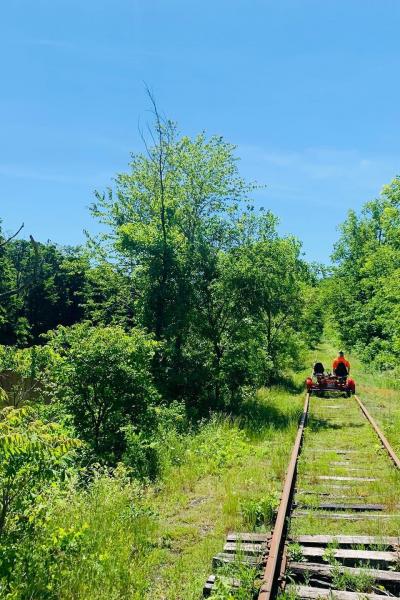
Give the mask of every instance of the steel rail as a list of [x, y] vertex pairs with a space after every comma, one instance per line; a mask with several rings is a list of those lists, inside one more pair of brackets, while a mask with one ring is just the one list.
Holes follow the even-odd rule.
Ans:
[[283, 548], [284, 535], [291, 506], [297, 469], [297, 462], [301, 447], [305, 425], [307, 420], [310, 396], [307, 392], [304, 406], [290, 460], [285, 480], [282, 495], [272, 536], [269, 548], [269, 552], [263, 575], [262, 583], [259, 593], [258, 600], [270, 600], [270, 599], [275, 588], [277, 575], [280, 571], [280, 561]]
[[364, 414], [367, 419], [370, 423], [377, 434], [382, 444], [388, 453], [397, 468], [400, 469], [400, 460], [394, 451], [386, 437], [383, 433], [374, 419], [369, 412], [366, 407], [362, 402], [356, 394], [354, 396], [361, 410]]

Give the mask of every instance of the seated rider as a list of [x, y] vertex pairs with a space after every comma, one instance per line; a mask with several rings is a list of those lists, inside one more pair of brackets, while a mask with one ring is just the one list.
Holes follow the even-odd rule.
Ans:
[[313, 371], [314, 376], [323, 375], [324, 373], [324, 367], [322, 363], [321, 362], [317, 362], [314, 364]]
[[334, 374], [339, 377], [347, 377], [350, 373], [350, 365], [349, 361], [345, 357], [343, 351], [339, 351], [338, 357], [333, 361], [332, 369]]

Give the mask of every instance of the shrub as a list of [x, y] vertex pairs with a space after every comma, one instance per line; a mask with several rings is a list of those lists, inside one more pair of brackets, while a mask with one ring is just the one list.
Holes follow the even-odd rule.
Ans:
[[159, 401], [150, 371], [151, 362], [156, 344], [141, 331], [135, 329], [126, 334], [121, 327], [92, 327], [86, 324], [80, 324], [69, 328], [61, 327], [51, 333], [49, 344], [59, 355], [61, 359], [47, 374], [54, 385], [56, 396], [73, 418], [74, 425], [79, 435], [92, 446], [97, 455], [114, 462], [120, 458], [124, 450], [124, 437], [123, 428], [130, 425], [137, 426], [145, 422], [149, 417], [149, 410]]
[[155, 407], [151, 413], [145, 427], [140, 430], [131, 425], [124, 427], [125, 443], [125, 450], [123, 456], [123, 461], [132, 471], [135, 478], [153, 480], [170, 466], [179, 464], [182, 460], [188, 444], [188, 425], [184, 405], [176, 402], [167, 407], [165, 406]]
[[25, 537], [30, 538], [35, 516], [41, 509], [46, 490], [50, 488], [54, 492], [59, 482], [66, 477], [70, 463], [71, 451], [81, 445], [79, 441], [68, 436], [59, 424], [46, 423], [38, 418], [33, 409], [26, 407], [22, 409], [6, 408], [0, 414], [0, 573], [0, 579], [6, 583], [14, 570], [16, 561], [19, 554], [21, 540]]

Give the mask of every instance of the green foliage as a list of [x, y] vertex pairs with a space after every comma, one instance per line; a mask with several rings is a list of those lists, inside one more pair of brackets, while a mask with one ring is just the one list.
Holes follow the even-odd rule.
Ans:
[[33, 544], [32, 533], [36, 519], [43, 509], [44, 498], [48, 489], [55, 490], [58, 482], [64, 481], [70, 469], [73, 451], [81, 446], [81, 442], [68, 436], [59, 424], [41, 421], [32, 409], [27, 407], [20, 409], [8, 408], [1, 411], [0, 418], [0, 588], [7, 588], [19, 558], [22, 540], [26, 538]]
[[299, 562], [304, 561], [304, 557], [302, 547], [299, 543], [290, 543], [287, 550], [288, 552], [288, 559], [294, 562]]
[[[86, 276], [89, 266], [88, 260], [79, 248], [61, 248], [51, 243], [44, 244], [22, 240], [12, 240], [0, 247], [0, 344], [17, 344], [21, 346], [40, 342], [40, 335], [60, 324], [70, 325], [83, 318], [83, 304]], [[0, 228], [0, 244], [3, 237]]]
[[9, 600], [27, 600], [33, 598], [49, 600], [100, 598], [115, 599], [132, 597], [135, 592], [138, 599], [145, 588], [139, 580], [138, 564], [145, 560], [145, 555], [151, 548], [155, 538], [154, 516], [143, 503], [141, 489], [129, 480], [124, 469], [120, 467], [112, 472], [112, 476], [100, 471], [95, 472], [94, 477], [84, 490], [72, 480], [64, 488], [52, 486], [41, 498], [41, 509], [35, 511], [30, 521], [30, 529], [18, 538], [18, 546], [6, 549], [9, 555], [14, 550], [13, 561], [6, 575], [3, 567], [0, 583], [0, 596]]
[[[107, 279], [113, 287], [113, 271], [125, 292], [125, 297], [132, 299], [133, 313], [123, 309], [116, 312], [116, 319], [125, 326], [135, 321], [162, 343], [157, 349], [153, 369], [159, 390], [166, 399], [183, 399], [195, 414], [207, 414], [210, 408], [237, 410], [246, 387], [257, 387], [274, 379], [297, 358], [301, 343], [302, 279], [308, 273], [305, 264], [300, 258], [300, 244], [292, 238], [279, 239], [276, 232], [276, 219], [268, 212], [256, 213], [247, 196], [255, 188], [239, 176], [233, 147], [218, 136], [208, 139], [202, 134], [193, 139], [178, 136], [174, 124], [162, 121], [156, 111], [153, 144], [147, 148], [147, 153], [133, 156], [130, 172], [117, 175], [115, 189], [98, 195], [91, 211], [108, 229], [92, 246], [98, 259], [103, 261], [99, 274], [108, 273]], [[89, 312], [109, 324], [109, 311], [95, 310], [92, 302]], [[107, 308], [111, 301], [104, 290]]]
[[125, 448], [122, 460], [130, 469], [135, 478], [143, 480], [152, 480], [161, 475], [170, 467], [181, 463], [184, 459], [191, 436], [188, 432], [188, 425], [183, 404], [173, 403], [169, 406], [157, 406], [152, 409], [153, 415], [145, 429], [139, 429], [130, 424], [123, 429], [125, 437]]
[[332, 586], [337, 589], [341, 590], [345, 590], [362, 593], [373, 592], [374, 579], [368, 571], [369, 570], [360, 568], [359, 573], [355, 574], [342, 567], [344, 566], [337, 561], [332, 564]]
[[[237, 560], [230, 564], [219, 569], [211, 596], [215, 600], [248, 600], [255, 597], [259, 587], [256, 580], [258, 573], [256, 568], [248, 566], [240, 562], [241, 555], [239, 551]], [[239, 586], [236, 585], [240, 582]]]
[[324, 282], [312, 285], [305, 285], [303, 289], [304, 306], [301, 321], [305, 339], [309, 347], [315, 347], [321, 339], [324, 329], [326, 317], [326, 301], [323, 288]]
[[86, 323], [69, 328], [60, 327], [49, 335], [49, 344], [52, 350], [58, 354], [59, 359], [53, 367], [47, 370], [46, 375], [53, 387], [57, 399], [72, 416], [75, 428], [79, 435], [90, 444], [97, 455], [107, 457], [112, 463], [121, 456], [124, 449], [124, 441], [123, 428], [128, 425], [145, 426], [147, 420], [151, 415], [149, 410], [159, 399], [153, 384], [150, 368], [156, 345], [151, 339], [138, 329], [133, 329], [127, 334], [119, 327], [92, 327]]
[[327, 286], [327, 293], [342, 340], [349, 347], [358, 349], [365, 362], [372, 363], [374, 368], [393, 369], [400, 365], [400, 316], [398, 298], [400, 290], [399, 284], [400, 278], [400, 179], [396, 178], [388, 185], [384, 186], [381, 197], [365, 204], [360, 217], [351, 211], [341, 229], [342, 233], [333, 257], [338, 264], [333, 277]]
[[80, 446], [81, 442], [66, 435], [61, 426], [55, 423], [46, 423], [40, 420], [32, 409], [26, 407], [20, 409], [6, 408], [0, 414], [0, 533], [6, 526], [8, 520], [18, 521], [29, 507], [30, 501], [37, 494], [41, 484], [57, 476], [60, 471], [66, 468], [66, 457], [71, 450]]
[[[278, 392], [260, 407], [253, 390], [283, 379], [283, 374], [302, 359], [305, 331], [313, 343], [321, 334], [321, 292], [316, 278], [302, 259], [300, 242], [291, 237], [278, 237], [276, 218], [268, 211], [256, 211], [248, 197], [255, 187], [239, 177], [235, 148], [218, 136], [179, 137], [173, 123], [161, 119], [155, 106], [155, 126], [145, 154], [133, 155], [129, 172], [117, 175], [113, 189], [99, 195], [91, 213], [105, 226], [104, 233], [82, 250], [15, 240], [0, 245], [0, 344], [0, 402], [8, 407], [0, 420], [0, 533], [4, 533], [0, 549], [0, 596], [9, 600], [91, 598], [145, 598], [154, 564], [165, 565], [167, 529], [157, 538], [156, 496], [160, 489], [187, 502], [186, 496], [202, 477], [216, 482], [227, 472], [246, 464], [257, 443], [253, 440], [296, 425], [298, 408], [288, 408]], [[273, 492], [252, 500], [232, 492], [224, 512], [251, 528], [271, 526], [278, 500]], [[287, 458], [286, 444], [281, 444], [268, 463], [278, 482]], [[233, 597], [242, 598], [253, 592], [254, 574], [238, 566], [242, 586]], [[218, 598], [230, 597], [222, 578], [217, 584]]]
[[267, 527], [272, 526], [274, 522], [277, 509], [279, 505], [279, 495], [275, 493], [270, 493], [258, 499], [253, 498], [243, 501], [241, 505], [241, 510], [244, 522], [248, 527], [254, 530], [255, 529], [262, 526]]

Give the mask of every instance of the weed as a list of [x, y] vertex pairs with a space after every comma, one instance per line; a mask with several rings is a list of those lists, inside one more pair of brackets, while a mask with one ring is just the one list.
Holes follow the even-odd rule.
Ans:
[[329, 564], [334, 566], [337, 562], [335, 556], [337, 545], [333, 544], [328, 544], [323, 554], [323, 560]]
[[216, 579], [211, 597], [215, 600], [248, 600], [254, 597], [258, 588], [256, 581], [257, 573], [258, 569], [242, 563], [239, 553], [236, 559], [232, 564], [221, 567], [218, 571]]
[[273, 524], [277, 508], [279, 505], [279, 497], [277, 493], [271, 493], [257, 500], [258, 499], [247, 499], [241, 502], [240, 508], [245, 525], [252, 529], [262, 526], [269, 526]]
[[286, 587], [284, 591], [280, 591], [278, 597], [279, 600], [298, 600], [299, 596], [297, 592], [296, 587], [295, 585], [291, 585]]
[[296, 543], [293, 543], [288, 545], [288, 550], [287, 548], [288, 556], [289, 560], [295, 562], [300, 562], [304, 560], [304, 558], [302, 548], [300, 544]]
[[372, 589], [374, 578], [365, 570], [360, 568], [359, 573], [353, 573], [343, 567], [337, 562], [332, 568], [332, 586], [337, 589], [363, 593], [370, 592]]

